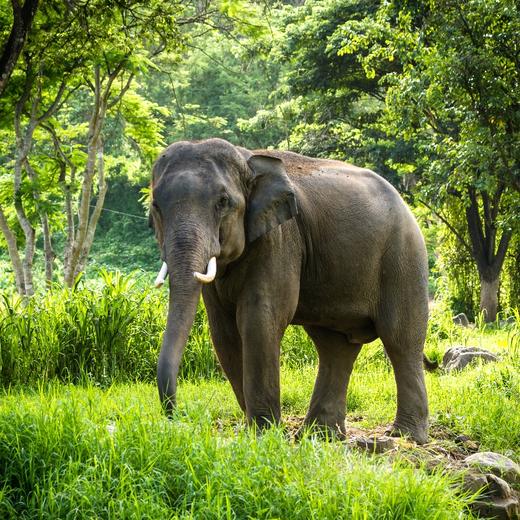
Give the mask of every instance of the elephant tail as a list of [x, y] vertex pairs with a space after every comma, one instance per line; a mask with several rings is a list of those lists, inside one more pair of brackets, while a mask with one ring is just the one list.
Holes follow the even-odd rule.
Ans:
[[424, 368], [428, 371], [433, 371], [439, 368], [439, 363], [435, 361], [430, 361], [425, 354], [423, 354], [423, 358]]

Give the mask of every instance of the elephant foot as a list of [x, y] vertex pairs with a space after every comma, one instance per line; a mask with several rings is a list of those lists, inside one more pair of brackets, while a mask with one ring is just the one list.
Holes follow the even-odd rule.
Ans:
[[307, 417], [304, 422], [303, 426], [298, 430], [295, 437], [298, 440], [309, 434], [324, 440], [344, 440], [346, 437], [346, 430], [344, 418], [342, 419], [335, 419], [313, 418]]
[[273, 426], [280, 424], [280, 420], [275, 417], [276, 416], [270, 415], [259, 415], [261, 416], [248, 417], [247, 421], [249, 426], [259, 435], [264, 431]]
[[161, 402], [161, 404], [163, 412], [168, 419], [172, 419], [175, 414], [177, 410], [176, 406], [176, 402], [175, 398], [164, 398]]
[[396, 420], [392, 426], [385, 433], [392, 437], [409, 437], [415, 442], [420, 445], [428, 443], [428, 425], [415, 425], [403, 424]]

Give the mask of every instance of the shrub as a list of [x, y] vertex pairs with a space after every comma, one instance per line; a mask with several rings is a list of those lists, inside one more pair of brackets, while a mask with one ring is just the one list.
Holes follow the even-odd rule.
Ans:
[[[0, 385], [6, 387], [19, 384], [29, 385], [54, 379], [75, 383], [88, 381], [104, 387], [114, 382], [135, 381], [154, 381], [162, 334], [165, 328], [168, 300], [166, 291], [157, 291], [145, 288], [132, 277], [102, 270], [98, 279], [89, 285], [81, 281], [72, 289], [57, 287], [45, 294], [26, 299], [12, 294], [2, 293], [0, 300]], [[223, 377], [211, 343], [205, 310], [202, 301], [198, 307], [179, 374], [183, 379], [218, 378]], [[282, 363], [295, 368], [316, 362], [316, 351], [302, 328], [290, 327], [285, 335], [282, 348]]]
[[[167, 301], [166, 293], [143, 289], [137, 286], [134, 279], [120, 274], [101, 271], [100, 282], [93, 287], [87, 287], [80, 283], [73, 289], [55, 288], [47, 293], [25, 300], [15, 295], [2, 294], [0, 305], [0, 385], [5, 386], [20, 384], [26, 385], [56, 379], [66, 382], [80, 382], [88, 380], [103, 386], [119, 381], [154, 381], [161, 338], [166, 323]], [[200, 304], [189, 341], [180, 374], [181, 377], [211, 377], [220, 374], [209, 340], [204, 309]]]

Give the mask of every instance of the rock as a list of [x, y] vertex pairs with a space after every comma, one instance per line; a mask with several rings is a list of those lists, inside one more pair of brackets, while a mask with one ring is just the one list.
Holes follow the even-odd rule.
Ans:
[[468, 472], [463, 475], [462, 489], [471, 493], [474, 494], [480, 491], [480, 495], [483, 496], [498, 498], [509, 498], [513, 496], [511, 488], [507, 482], [493, 474], [487, 474]]
[[471, 509], [481, 517], [484, 518], [491, 518], [501, 520], [517, 520], [519, 517], [519, 504], [517, 500], [513, 498], [501, 498], [497, 499], [493, 499], [488, 501], [480, 500], [475, 501], [470, 504]]
[[477, 468], [482, 471], [496, 475], [513, 484], [520, 483], [520, 466], [510, 459], [500, 454], [492, 452], [479, 452], [468, 456], [464, 459], [464, 463], [469, 467]]
[[485, 490], [488, 485], [486, 475], [479, 473], [473, 473], [469, 472], [464, 475], [462, 485], [463, 490], [474, 494], [481, 490]]
[[518, 519], [519, 509], [519, 504], [507, 482], [493, 474], [486, 474], [467, 472], [463, 478], [462, 489], [467, 492], [474, 494], [479, 493], [479, 499], [471, 503], [470, 507], [480, 516], [485, 518], [512, 519]]
[[459, 371], [466, 367], [474, 360], [479, 359], [485, 362], [496, 361], [497, 357], [492, 354], [479, 352], [477, 353], [463, 353], [455, 359], [453, 360], [445, 367], [447, 371]]
[[458, 435], [454, 440], [455, 444], [456, 444], [465, 451], [468, 452], [474, 452], [478, 451], [479, 447], [479, 446], [476, 442], [472, 440], [467, 436], [462, 434], [463, 435]]
[[[469, 347], [464, 347], [463, 345], [456, 345], [454, 346], [449, 348], [445, 353], [443, 357], [442, 364], [444, 367], [448, 364], [460, 354], [463, 350], [468, 348]], [[474, 347], [470, 347], [469, 348], [473, 348]]]
[[457, 325], [465, 327], [469, 327], [470, 323], [465, 313], [460, 313], [453, 317], [453, 322], [456, 326]]
[[371, 453], [383, 453], [390, 450], [394, 449], [396, 445], [396, 441], [392, 438], [387, 436], [376, 437], [375, 436], [371, 437], [355, 437], [354, 441], [357, 447], [361, 448]]
[[478, 347], [474, 347], [454, 346], [447, 350], [444, 355], [442, 364], [445, 370], [450, 371], [457, 370], [461, 370], [474, 360], [479, 359], [484, 362], [497, 361], [498, 357], [493, 353]]
[[511, 488], [507, 482], [501, 478], [493, 474], [486, 474], [488, 486], [487, 490], [489, 494], [495, 497], [502, 498], [509, 498], [513, 497], [513, 494]]

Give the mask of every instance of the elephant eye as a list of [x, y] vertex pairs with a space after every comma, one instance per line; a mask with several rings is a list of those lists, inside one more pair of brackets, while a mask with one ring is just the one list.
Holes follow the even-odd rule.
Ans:
[[221, 211], [229, 207], [230, 203], [229, 198], [226, 194], [222, 195], [216, 205], [216, 209], [220, 211]]
[[152, 201], [150, 212], [151, 215], [159, 216], [159, 217], [161, 216], [161, 212], [159, 207], [156, 201]]

